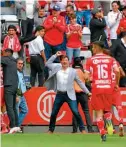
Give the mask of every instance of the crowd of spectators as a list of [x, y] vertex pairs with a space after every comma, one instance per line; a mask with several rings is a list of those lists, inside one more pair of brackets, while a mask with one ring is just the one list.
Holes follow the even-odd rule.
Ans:
[[[24, 53], [24, 46], [27, 45], [29, 52], [31, 73], [30, 78], [31, 86], [35, 86], [35, 81], [37, 73], [38, 75], [39, 86], [43, 86], [44, 81], [48, 78], [49, 71], [44, 65], [49, 58], [58, 51], [62, 51], [62, 54], [66, 54], [69, 58], [70, 66], [72, 66], [73, 58], [80, 57], [81, 51], [84, 45], [81, 39], [83, 34], [82, 31], [85, 27], [89, 28], [91, 33], [90, 38], [91, 42], [89, 45], [90, 51], [91, 49], [91, 43], [97, 40], [104, 42], [104, 46], [110, 51], [112, 55], [120, 64], [126, 74], [126, 0], [112, 1], [111, 6], [112, 10], [107, 13], [107, 16], [104, 16], [104, 7], [100, 1], [96, 8], [95, 1], [91, 0], [86, 1], [78, 0], [42, 0], [35, 1], [33, 0], [26, 0], [22, 1], [20, 0], [16, 1], [11, 1], [7, 2], [5, 1], [1, 1], [1, 7], [7, 5], [13, 8], [16, 8], [17, 17], [20, 30], [21, 31], [17, 31], [17, 28], [13, 25], [9, 25], [7, 34], [4, 34], [4, 37], [2, 37], [2, 47], [1, 54], [6, 55], [9, 51], [10, 55], [13, 52], [13, 60], [18, 58], [17, 63], [18, 65], [20, 61], [26, 60]], [[7, 105], [7, 111], [11, 123], [10, 127], [13, 128], [17, 125], [14, 117], [15, 113], [15, 108], [11, 108]], [[6, 81], [6, 73], [5, 66], [10, 58], [6, 60], [3, 57], [1, 64], [3, 68], [3, 73], [4, 81]], [[120, 86], [126, 87], [126, 76], [122, 77], [120, 82]], [[4, 85], [5, 86], [6, 102], [8, 98], [8, 86]], [[11, 93], [13, 101], [17, 100], [15, 99], [15, 93]], [[59, 62], [57, 59], [53, 62]], [[10, 54], [10, 48], [12, 51]], [[19, 59], [20, 56], [23, 59]], [[17, 128], [19, 132], [19, 128]], [[8, 102], [5, 103], [8, 104]]]

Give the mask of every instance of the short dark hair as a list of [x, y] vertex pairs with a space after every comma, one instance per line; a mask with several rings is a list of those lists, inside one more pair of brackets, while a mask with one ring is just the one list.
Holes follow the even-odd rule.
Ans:
[[35, 34], [37, 31], [40, 31], [46, 28], [43, 26], [37, 26], [35, 30]]
[[20, 57], [16, 59], [16, 62], [21, 61], [19, 60], [23, 61], [23, 65], [24, 63], [24, 62], [23, 58]]
[[62, 55], [59, 57], [60, 61], [61, 61], [66, 58], [69, 60], [69, 57], [66, 55]]
[[10, 29], [14, 29], [16, 32], [17, 30], [16, 26], [12, 25], [9, 25], [8, 28], [8, 32]]
[[120, 37], [122, 38], [126, 36], [126, 30], [125, 32], [121, 32]]
[[70, 7], [73, 11], [74, 9], [73, 5], [67, 5], [66, 8]]
[[106, 47], [104, 46], [104, 42], [102, 41], [96, 41], [91, 44], [93, 44], [97, 45], [102, 48]]
[[114, 1], [110, 4], [112, 4], [116, 3], [119, 7], [119, 4], [120, 6], [119, 1]]
[[13, 50], [11, 48], [7, 48], [6, 50], [5, 48], [5, 52], [7, 52], [13, 54]]
[[44, 7], [42, 6], [40, 6], [39, 10], [44, 9]]

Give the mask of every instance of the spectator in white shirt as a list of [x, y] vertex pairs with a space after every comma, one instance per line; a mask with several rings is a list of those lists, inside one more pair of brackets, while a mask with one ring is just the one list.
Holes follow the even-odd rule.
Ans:
[[30, 80], [31, 86], [35, 86], [36, 75], [38, 74], [38, 79], [39, 87], [42, 86], [43, 86], [44, 80], [44, 67], [46, 60], [45, 54], [44, 51], [44, 46], [42, 37], [44, 36], [45, 32], [45, 30], [43, 26], [38, 26], [35, 31], [35, 35], [37, 36], [35, 39], [30, 42], [29, 43], [29, 47], [30, 61], [31, 73]]
[[38, 12], [35, 13], [34, 20], [34, 26], [35, 28], [40, 25], [41, 26], [42, 26], [47, 16], [45, 12], [45, 11], [44, 7], [40, 7], [38, 11]]
[[15, 4], [17, 11], [17, 17], [21, 26], [22, 36], [24, 37], [31, 36], [32, 34], [34, 23], [34, 15], [36, 11], [39, 6], [37, 1], [33, 0], [28, 0], [20, 1], [22, 0], [17, 0], [15, 3]]
[[119, 25], [120, 20], [122, 17], [122, 15], [120, 11], [119, 10], [119, 5], [117, 1], [113, 1], [112, 4], [112, 11], [108, 13], [107, 19], [109, 28], [110, 28], [110, 38], [112, 42], [113, 45], [114, 41], [116, 41], [117, 37], [117, 35], [116, 31]]

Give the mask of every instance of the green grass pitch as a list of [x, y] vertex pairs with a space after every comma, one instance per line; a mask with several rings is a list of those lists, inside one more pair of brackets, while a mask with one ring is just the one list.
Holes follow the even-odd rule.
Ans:
[[107, 136], [107, 142], [101, 142], [100, 136], [97, 134], [12, 134], [10, 135], [6, 134], [1, 136], [1, 147], [126, 147], [126, 136], [122, 137], [120, 137], [117, 135]]

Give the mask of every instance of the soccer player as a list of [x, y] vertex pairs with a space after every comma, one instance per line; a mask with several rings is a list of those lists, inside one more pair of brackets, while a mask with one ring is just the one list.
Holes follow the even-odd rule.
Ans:
[[[88, 59], [86, 63], [86, 69], [92, 76], [92, 97], [91, 102], [93, 109], [94, 110], [96, 111], [97, 123], [98, 128], [101, 135], [101, 137], [102, 141], [106, 141], [106, 132], [104, 126], [104, 122], [103, 117], [106, 119], [108, 124], [110, 124], [108, 128], [108, 132], [113, 132], [113, 129], [111, 123], [112, 114], [111, 113], [112, 99], [111, 95], [114, 89], [118, 89], [119, 75], [119, 69], [115, 61], [115, 59], [103, 53], [104, 47], [104, 43], [100, 41], [97, 41], [93, 43], [93, 48], [92, 48], [94, 56]], [[116, 74], [116, 83], [115, 86], [112, 82], [112, 77], [113, 69]]]
[[[123, 111], [122, 107], [121, 98], [120, 88], [118, 86], [118, 89], [114, 90], [116, 89], [113, 90], [112, 97], [113, 98], [112, 103], [116, 108], [119, 116], [119, 135], [120, 137], [124, 136], [124, 132], [123, 121]], [[119, 68], [120, 72], [120, 76], [123, 75], [121, 76], [125, 76], [125, 74], [119, 63], [117, 61], [117, 64]], [[115, 71], [114, 73], [113, 71], [113, 84], [116, 84], [116, 78], [115, 80], [116, 75]]]
[[7, 128], [9, 124], [7, 113], [5, 113], [6, 109], [5, 107], [4, 94], [3, 79], [3, 70], [1, 64], [0, 67], [0, 106], [1, 112], [0, 110], [0, 115], [1, 121], [0, 119], [1, 126], [0, 127], [1, 127], [0, 131], [2, 134], [7, 133], [8, 133], [8, 129]]
[[[119, 118], [119, 135], [120, 137], [124, 136], [124, 132], [123, 121], [123, 111], [122, 107], [121, 98], [120, 88], [116, 89], [115, 91], [115, 89], [113, 90], [112, 97], [112, 102], [113, 106], [115, 106], [117, 110]], [[120, 73], [120, 77], [123, 76], [121, 77], [125, 76], [125, 74], [122, 68], [119, 63], [119, 62], [116, 61], [117, 65], [119, 68]], [[116, 74], [114, 71], [112, 74], [112, 80], [113, 84], [116, 84]], [[110, 54], [109, 50], [105, 49], [104, 48], [104, 53], [108, 55], [110, 55]]]

